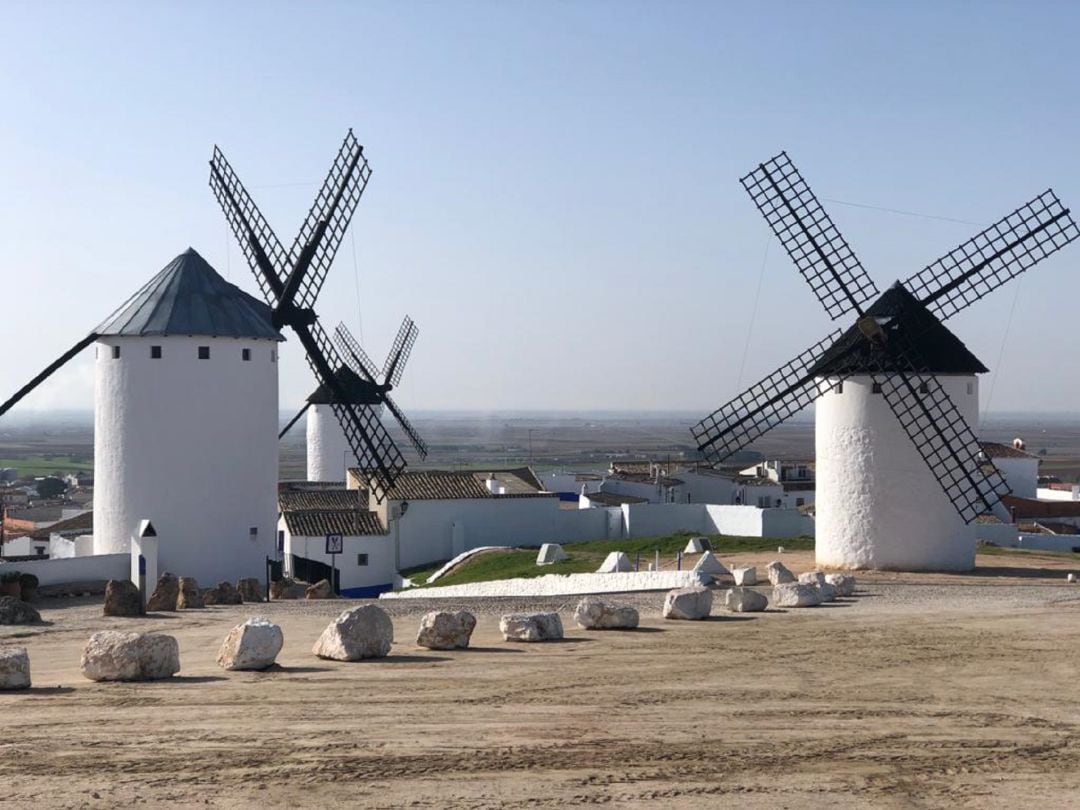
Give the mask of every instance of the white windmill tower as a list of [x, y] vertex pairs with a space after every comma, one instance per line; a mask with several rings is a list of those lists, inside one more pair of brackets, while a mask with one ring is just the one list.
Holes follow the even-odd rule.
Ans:
[[[368, 412], [372, 420], [381, 419], [384, 408], [391, 412], [420, 456], [427, 456], [427, 446], [390, 396], [390, 391], [399, 384], [419, 331], [412, 320], [406, 316], [384, 364], [381, 374], [355, 338], [342, 323], [335, 331], [335, 341], [346, 362], [337, 370], [341, 389], [347, 394], [349, 403]], [[348, 468], [358, 466], [359, 462], [348, 441], [334, 408], [335, 396], [325, 385], [320, 385], [308, 398], [304, 406], [279, 434], [282, 438], [304, 414], [308, 414], [306, 429], [307, 480], [325, 482], [343, 481]]]
[[197, 252], [190, 248], [167, 265], [102, 324], [0, 408], [0, 415], [86, 346], [95, 345], [95, 443], [94, 554], [126, 553], [142, 519], [151, 519], [161, 540], [157, 567], [207, 582], [261, 575], [274, 545], [278, 455], [276, 436], [278, 384], [277, 343], [283, 339], [271, 323], [270, 308], [223, 279]]
[[1009, 494], [1003, 477], [983, 453], [971, 428], [978, 416], [977, 374], [987, 370], [941, 322], [1079, 237], [1076, 224], [1050, 189], [912, 277], [881, 294], [785, 152], [758, 166], [741, 181], [795, 264], [833, 319], [854, 313], [857, 322], [845, 332], [836, 331], [701, 421], [692, 431], [701, 452], [717, 464], [818, 399], [815, 436], [817, 460], [816, 557], [821, 567], [923, 570], [964, 570], [973, 566], [975, 546], [972, 524], [980, 514], [992, 513], [1007, 522], [1010, 515], [1001, 500]]

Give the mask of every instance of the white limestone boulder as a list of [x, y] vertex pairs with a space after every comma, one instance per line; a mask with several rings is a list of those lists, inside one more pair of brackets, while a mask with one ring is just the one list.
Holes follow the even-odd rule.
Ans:
[[631, 607], [612, 604], [594, 596], [585, 596], [576, 606], [574, 617], [575, 623], [580, 627], [586, 629], [632, 629], [639, 626], [639, 614], [637, 610]]
[[768, 598], [764, 595], [747, 587], [734, 587], [724, 592], [724, 605], [730, 612], [757, 612], [764, 611], [768, 605]]
[[0, 690], [15, 690], [29, 688], [31, 684], [29, 656], [25, 647], [2, 647], [0, 651]]
[[465, 649], [469, 646], [471, 635], [476, 625], [476, 620], [472, 613], [464, 611], [430, 611], [422, 617], [416, 640], [417, 645], [425, 648], [439, 650]]
[[816, 585], [800, 583], [787, 583], [774, 586], [772, 600], [774, 607], [812, 607], [821, 604], [821, 595]]
[[855, 578], [851, 575], [836, 573], [825, 574], [825, 579], [826, 583], [834, 587], [838, 597], [848, 597], [853, 595], [855, 590]]
[[835, 587], [825, 582], [813, 586], [817, 588], [821, 602], [823, 603], [836, 601], [837, 595]]
[[506, 641], [538, 642], [556, 640], [561, 640], [564, 636], [563, 626], [558, 613], [552, 612], [544, 613], [520, 613], [503, 615], [500, 620], [500, 631]]
[[546, 565], [567, 559], [567, 555], [561, 545], [553, 543], [545, 543], [540, 548], [536, 562], [537, 565]]
[[731, 573], [716, 557], [711, 551], [705, 551], [694, 566], [692, 570], [702, 573], [714, 576], [720, 576], [727, 575]]
[[733, 568], [731, 572], [735, 586], [751, 586], [757, 584], [757, 572], [755, 567], [745, 567], [741, 568]]
[[793, 583], [797, 581], [795, 575], [785, 566], [779, 561], [773, 561], [768, 564], [766, 570], [767, 576], [770, 584], [774, 586], [784, 584]]
[[329, 624], [313, 647], [313, 653], [321, 658], [343, 661], [352, 661], [384, 657], [389, 654], [393, 640], [393, 628], [390, 618], [382, 608], [369, 604], [343, 611], [336, 619]]
[[154, 680], [168, 678], [180, 670], [178, 642], [174, 637], [165, 634], [107, 631], [102, 631], [92, 635], [85, 646], [80, 662], [82, 674], [88, 679], [96, 681], [131, 681]]
[[606, 573], [629, 572], [634, 570], [633, 565], [627, 555], [619, 550], [608, 554], [604, 561], [598, 569], [596, 573]]
[[707, 618], [711, 612], [713, 595], [710, 589], [698, 586], [694, 587], [675, 589], [667, 593], [663, 609], [663, 618], [683, 620], [697, 620]]
[[799, 575], [798, 582], [802, 584], [817, 585], [824, 584], [826, 580], [823, 572], [814, 570], [816, 571], [805, 572]]
[[225, 638], [218, 653], [217, 662], [224, 670], [264, 670], [273, 665], [283, 645], [283, 633], [281, 627], [262, 617], [252, 617], [232, 628]]
[[712, 552], [711, 543], [709, 539], [705, 537], [694, 537], [689, 540], [684, 550], [683, 554], [700, 554], [706, 552]]

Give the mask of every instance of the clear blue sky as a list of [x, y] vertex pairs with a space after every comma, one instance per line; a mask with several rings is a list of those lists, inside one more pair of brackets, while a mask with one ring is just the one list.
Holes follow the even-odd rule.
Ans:
[[[710, 409], [735, 394], [748, 337], [745, 386], [827, 333], [831, 323], [775, 243], [769, 253], [753, 334], [750, 319], [769, 232], [737, 180], [758, 162], [786, 148], [821, 197], [988, 224], [1052, 184], [1066, 203], [1080, 206], [1079, 6], [1062, 3], [91, 3], [7, 3], [0, 5], [0, 240], [2, 398], [99, 322], [171, 258], [191, 244], [233, 282], [257, 291], [206, 183], [212, 145], [220, 144], [288, 244], [347, 127], [355, 127], [375, 172], [354, 222], [359, 290], [348, 237], [320, 300], [324, 323], [348, 322], [380, 358], [405, 312], [416, 318], [422, 333], [398, 399], [405, 408]], [[949, 324], [996, 374], [991, 410], [1080, 410], [1072, 331], [1080, 288], [1080, 244], [1073, 247]], [[834, 218], [880, 287], [911, 274], [978, 230], [971, 225], [826, 203]], [[89, 355], [53, 379], [26, 407], [86, 407], [92, 402], [92, 369]], [[295, 340], [283, 350], [282, 407], [301, 401], [314, 385]]]

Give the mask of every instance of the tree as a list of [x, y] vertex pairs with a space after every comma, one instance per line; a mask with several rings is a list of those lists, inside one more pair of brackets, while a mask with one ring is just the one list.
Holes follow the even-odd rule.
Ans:
[[63, 480], [54, 476], [48, 476], [38, 481], [36, 487], [39, 497], [46, 499], [55, 498], [62, 495], [66, 492], [67, 486]]

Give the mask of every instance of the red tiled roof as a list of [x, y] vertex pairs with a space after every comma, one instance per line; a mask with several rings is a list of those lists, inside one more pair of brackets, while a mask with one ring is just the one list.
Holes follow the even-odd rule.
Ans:
[[320, 537], [330, 534], [341, 534], [345, 536], [384, 535], [388, 533], [375, 513], [357, 509], [347, 510], [335, 510], [328, 509], [288, 512], [282, 513], [290, 533], [295, 536]]
[[1037, 458], [1033, 455], [1009, 445], [993, 442], [980, 442], [980, 446], [984, 454], [991, 459], [996, 458]]

